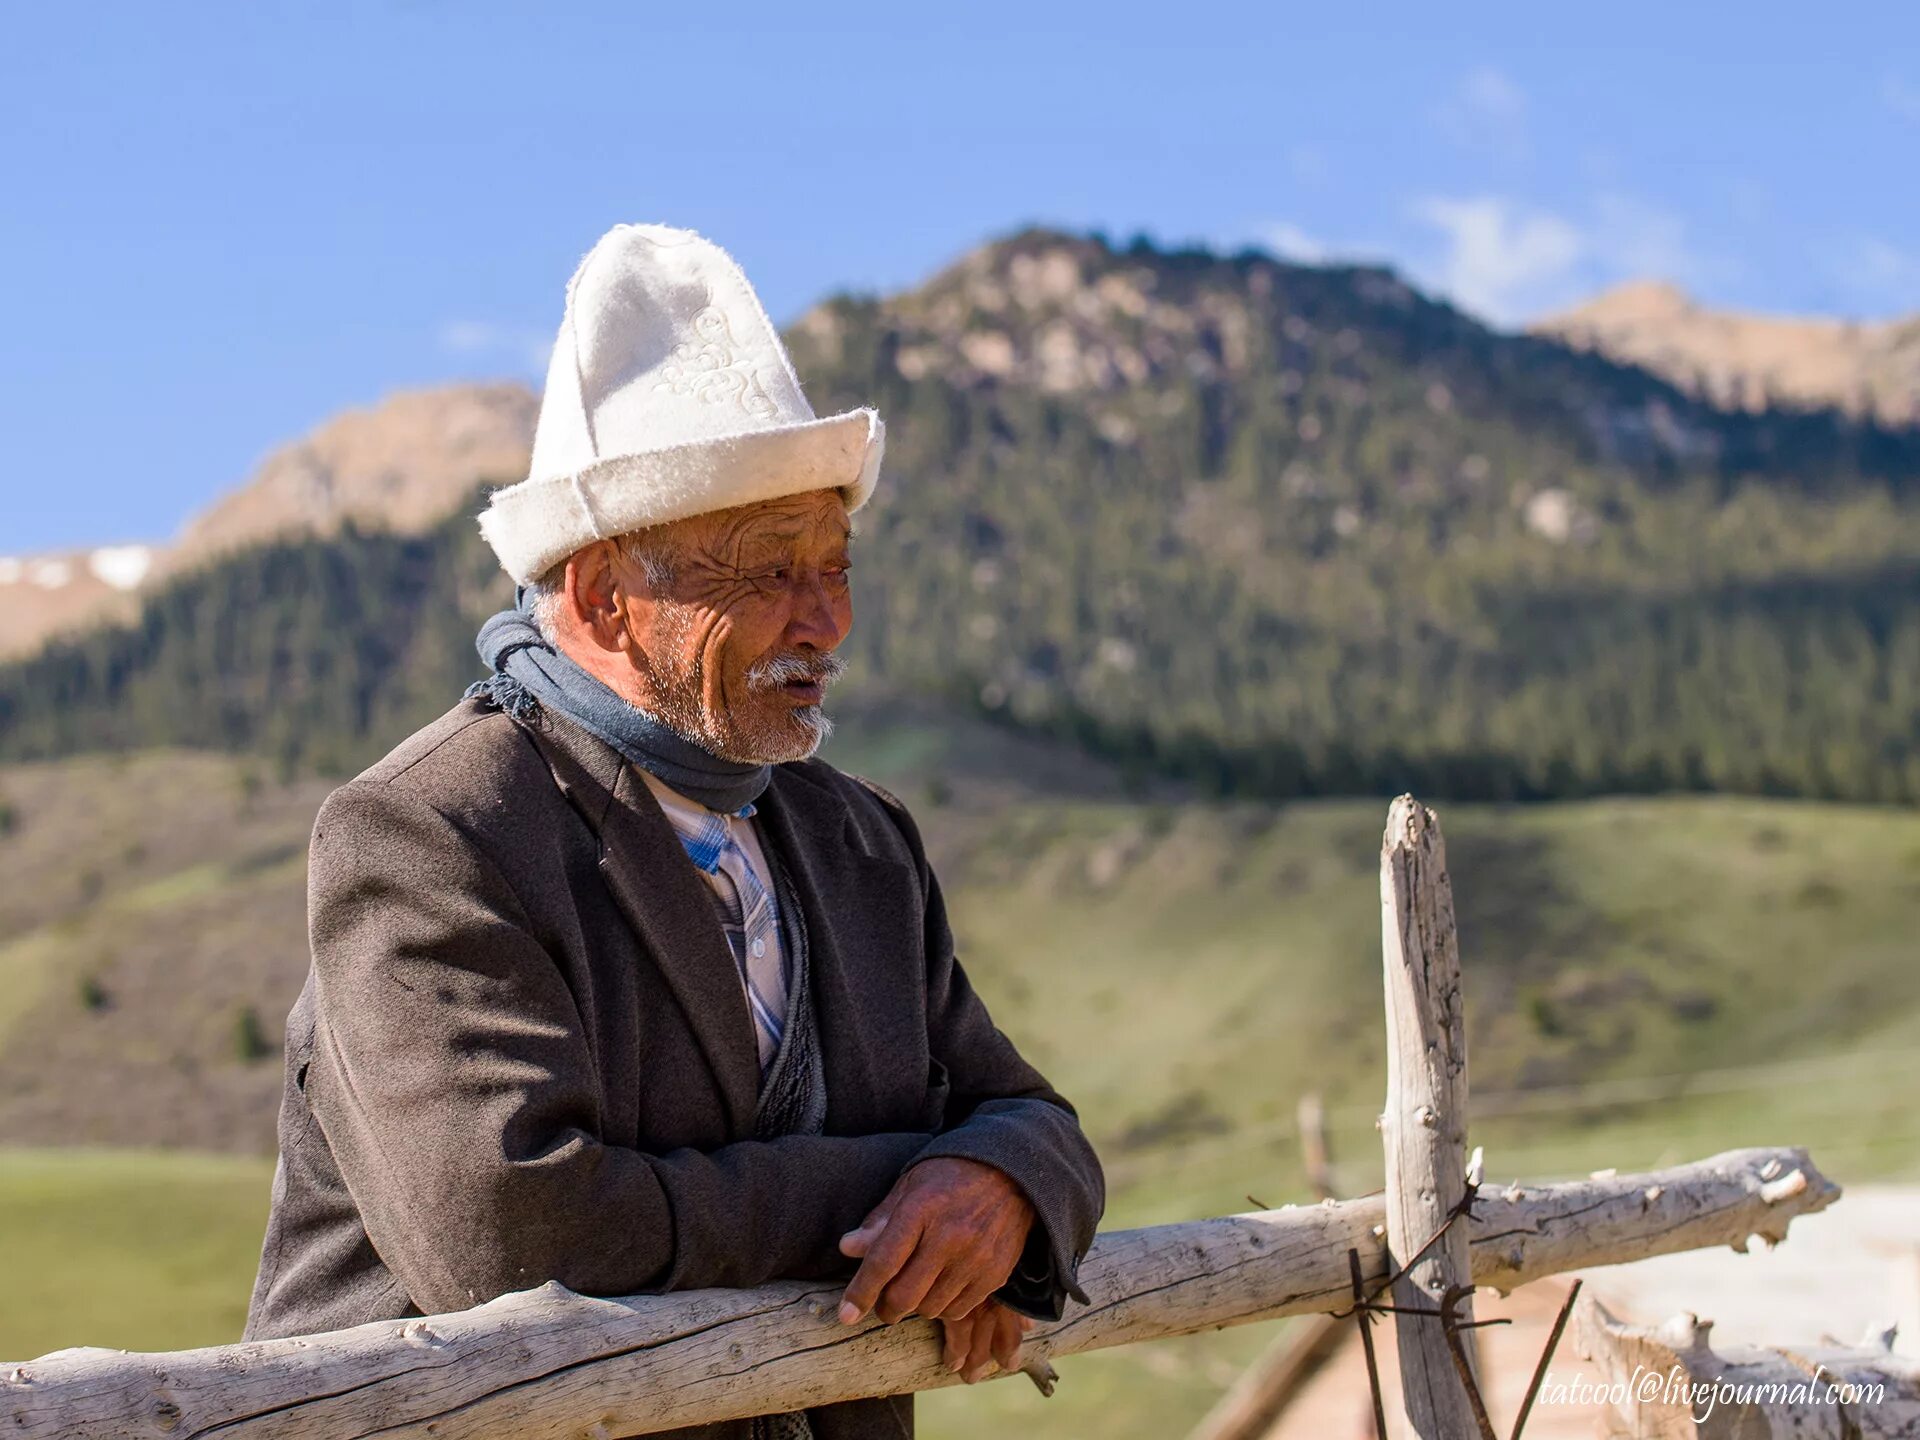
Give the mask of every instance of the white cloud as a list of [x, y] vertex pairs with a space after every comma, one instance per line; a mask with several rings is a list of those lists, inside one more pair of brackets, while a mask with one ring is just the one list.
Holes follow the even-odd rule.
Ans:
[[1893, 114], [1904, 120], [1920, 123], [1920, 89], [1898, 77], [1890, 76], [1883, 82], [1882, 92], [1884, 101]]
[[1859, 242], [1856, 254], [1864, 278], [1871, 283], [1894, 283], [1915, 278], [1920, 272], [1920, 264], [1913, 256], [1878, 237], [1867, 237]]
[[1738, 177], [1727, 182], [1727, 205], [1733, 218], [1748, 226], [1770, 222], [1773, 217], [1773, 202], [1771, 192], [1759, 182], [1747, 177]]
[[1858, 299], [1865, 312], [1872, 315], [1908, 311], [1920, 305], [1920, 252], [1903, 248], [1877, 235], [1860, 235], [1827, 246], [1826, 268], [1841, 288]]
[[1588, 241], [1579, 228], [1558, 214], [1526, 207], [1507, 197], [1482, 196], [1467, 198], [1432, 197], [1416, 202], [1415, 215], [1442, 232], [1446, 249], [1429, 268], [1429, 279], [1464, 307], [1505, 325], [1570, 299], [1581, 287], [1580, 270], [1588, 252]]
[[1694, 250], [1684, 221], [1681, 217], [1621, 191], [1604, 191], [1596, 197], [1586, 239], [1597, 283], [1608, 284], [1631, 278], [1656, 278], [1694, 286], [1709, 278], [1725, 281], [1737, 270], [1733, 261], [1709, 261]]
[[455, 354], [469, 354], [478, 353], [494, 348], [500, 339], [498, 327], [479, 321], [455, 321], [443, 326], [440, 337], [443, 348]]
[[1527, 97], [1522, 89], [1510, 76], [1492, 65], [1480, 65], [1463, 77], [1436, 110], [1434, 119], [1444, 134], [1462, 147], [1510, 158], [1522, 157], [1527, 151]]
[[1325, 179], [1327, 172], [1327, 161], [1323, 151], [1315, 146], [1304, 144], [1295, 144], [1286, 151], [1286, 161], [1288, 169], [1295, 181], [1304, 185], [1317, 185]]
[[514, 368], [544, 376], [552, 350], [552, 338], [526, 329], [502, 326], [487, 321], [457, 320], [443, 325], [439, 335], [440, 346], [448, 354], [467, 359], [501, 359]]
[[1273, 221], [1261, 227], [1259, 233], [1265, 246], [1281, 257], [1308, 264], [1323, 262], [1329, 254], [1329, 248], [1294, 223], [1287, 221]]
[[1458, 94], [1462, 103], [1473, 112], [1491, 120], [1506, 123], [1516, 122], [1523, 117], [1526, 103], [1525, 95], [1512, 79], [1494, 67], [1482, 66], [1469, 73], [1459, 88]]
[[1250, 244], [1291, 262], [1308, 265], [1346, 263], [1393, 265], [1393, 248], [1370, 241], [1331, 238], [1310, 230], [1294, 221], [1282, 219], [1256, 222], [1247, 229], [1233, 232], [1223, 239], [1222, 246], [1229, 249]]
[[1412, 213], [1441, 234], [1438, 249], [1413, 271], [1464, 307], [1498, 324], [1511, 325], [1584, 299], [1596, 292], [1632, 279], [1666, 280], [1695, 290], [1738, 277], [1740, 261], [1700, 253], [1683, 218], [1623, 190], [1603, 190], [1577, 212], [1562, 213], [1510, 196], [1428, 197], [1416, 203]]

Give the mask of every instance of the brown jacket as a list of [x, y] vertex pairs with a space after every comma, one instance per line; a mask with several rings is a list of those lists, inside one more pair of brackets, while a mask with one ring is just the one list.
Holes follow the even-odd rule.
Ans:
[[[1002, 1168], [1032, 1200], [1039, 1218], [1023, 1269], [1048, 1270], [1051, 1314], [1069, 1292], [1104, 1203], [1103, 1173], [1069, 1106], [993, 1024], [956, 958], [942, 898], [913, 819], [895, 797], [818, 759], [779, 765], [759, 805], [764, 835], [803, 898], [828, 1098], [824, 1135], [751, 1139], [758, 1081], [755, 1039], [731, 954], [703, 883], [649, 789], [611, 748], [558, 716], [528, 729], [478, 701], [464, 701], [326, 801], [315, 824], [310, 862], [311, 973], [289, 1017], [278, 1169], [246, 1338], [310, 1334], [388, 1318], [455, 1311], [554, 1279], [583, 1294], [615, 1295], [850, 1274], [836, 1247], [916, 1157], [961, 1154]], [[912, 1434], [910, 1396], [825, 1406], [813, 1412], [819, 1440]], [[744, 1438], [746, 1421], [677, 1434]]]

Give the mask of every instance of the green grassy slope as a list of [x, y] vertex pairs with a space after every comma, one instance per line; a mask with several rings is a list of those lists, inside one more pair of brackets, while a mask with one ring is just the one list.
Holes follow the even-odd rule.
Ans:
[[0, 1305], [0, 1358], [30, 1358], [54, 1348], [83, 1344], [142, 1350], [186, 1348], [233, 1341], [240, 1335], [260, 1247], [272, 1170], [271, 1159], [155, 1151], [0, 1148], [0, 1233], [9, 1236], [4, 1305]]
[[[1489, 1103], [1475, 1135], [1502, 1176], [1524, 1155], [1529, 1173], [1655, 1163], [1672, 1153], [1667, 1137], [1699, 1115], [1731, 1144], [1786, 1139], [1853, 1144], [1873, 1134], [1915, 1135], [1897, 1116], [1902, 1081], [1920, 1073], [1920, 978], [1911, 937], [1920, 914], [1920, 816], [1776, 802], [1685, 799], [1604, 801], [1516, 810], [1453, 806], [1444, 812], [1466, 967], [1473, 1086]], [[1383, 1089], [1377, 891], [1378, 805], [1343, 802], [1290, 807], [1192, 806], [1166, 811], [1094, 803], [1015, 812], [985, 823], [953, 905], [964, 956], [984, 993], [1001, 1000], [1015, 1034], [1084, 1108], [1114, 1167], [1138, 1178], [1117, 1215], [1128, 1222], [1235, 1208], [1250, 1188], [1263, 1196], [1295, 1188], [1290, 1120], [1301, 1092], [1319, 1088], [1333, 1111], [1350, 1190], [1377, 1183], [1372, 1117]], [[1639, 1090], [1644, 1078], [1710, 1072], [1713, 1093], [1678, 1102]], [[1824, 1093], [1727, 1072], [1810, 1063]], [[1599, 1153], [1562, 1142], [1587, 1131]]]
[[[0, 843], [0, 1140], [66, 1144], [165, 1145], [253, 1153], [271, 1150], [280, 1078], [276, 1052], [286, 1012], [305, 972], [304, 849], [326, 783], [263, 784], [254, 766], [221, 756], [151, 752], [0, 770], [0, 799], [11, 818]], [[249, 1018], [262, 1043], [243, 1051], [241, 1036]]]

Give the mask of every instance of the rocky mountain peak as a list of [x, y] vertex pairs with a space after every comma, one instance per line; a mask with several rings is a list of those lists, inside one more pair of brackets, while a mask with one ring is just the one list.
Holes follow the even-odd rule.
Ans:
[[177, 570], [217, 554], [288, 534], [331, 534], [348, 521], [414, 534], [440, 521], [484, 479], [503, 485], [526, 477], [539, 398], [518, 383], [450, 386], [394, 393], [375, 405], [347, 410], [267, 457], [248, 482], [187, 523], [168, 555], [168, 568]]
[[444, 386], [396, 393], [375, 404], [346, 411], [269, 455], [246, 482], [187, 523], [173, 543], [160, 545], [116, 545], [69, 553], [0, 558], [0, 658], [27, 653], [53, 636], [132, 613], [145, 585], [246, 546], [291, 535], [332, 534], [346, 522], [419, 534], [442, 520], [482, 482], [509, 483], [526, 477], [538, 407], [535, 393], [516, 383]]
[[1755, 412], [1772, 407], [1833, 407], [1858, 417], [1899, 425], [1920, 423], [1920, 316], [1881, 322], [1758, 314], [1707, 307], [1665, 281], [1638, 281], [1607, 292], [1582, 305], [1537, 322], [1533, 332], [1652, 371], [1697, 398], [1727, 410]]

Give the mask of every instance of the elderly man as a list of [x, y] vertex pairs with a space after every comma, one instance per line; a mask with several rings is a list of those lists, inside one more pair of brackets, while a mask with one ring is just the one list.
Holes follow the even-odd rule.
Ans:
[[[884, 431], [872, 410], [815, 419], [759, 301], [731, 258], [699, 235], [659, 226], [619, 226], [594, 247], [570, 283], [527, 480], [493, 495], [481, 528], [520, 590], [479, 639], [493, 673], [454, 708], [327, 799], [314, 828], [310, 869], [311, 972], [290, 1016], [273, 1206], [245, 1333], [262, 1339], [463, 1308], [550, 1280], [600, 1296], [848, 1275], [840, 1321], [939, 1320], [947, 1364], [970, 1380], [1016, 1365], [1023, 1330], [1060, 1314], [1104, 1202], [1102, 1173], [1071, 1108], [995, 1026], [956, 958], [943, 900], [913, 818], [892, 793], [813, 757], [831, 725], [821, 705], [851, 623], [850, 519], [875, 489]], [[911, 1397], [889, 1396], [706, 1428], [701, 1436], [850, 1439], [912, 1433]]]

